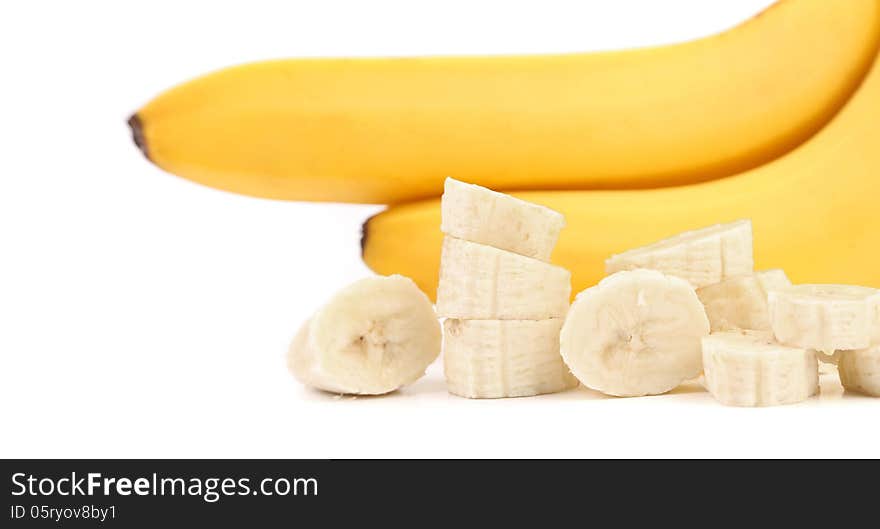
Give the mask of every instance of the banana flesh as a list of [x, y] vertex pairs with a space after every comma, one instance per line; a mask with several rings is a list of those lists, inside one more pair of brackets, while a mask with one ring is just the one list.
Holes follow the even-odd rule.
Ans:
[[335, 393], [371, 395], [388, 393], [417, 380], [440, 353], [442, 339], [440, 326], [430, 301], [411, 280], [402, 276], [364, 278], [341, 290], [301, 326], [288, 351], [288, 365], [294, 377], [307, 386]]
[[673, 389], [683, 381], [697, 376], [702, 368], [700, 339], [709, 334], [709, 320], [690, 282], [652, 270], [620, 271], [604, 279], [598, 285], [579, 293], [565, 320], [560, 337], [561, 353], [565, 362], [581, 383], [590, 388], [613, 396], [636, 396], [661, 394]]
[[553, 210], [478, 186], [447, 178], [445, 182], [445, 190], [441, 200], [441, 231], [449, 236], [490, 246], [543, 261], [549, 261], [551, 253], [565, 224], [563, 215]]
[[657, 270], [665, 274], [685, 279], [697, 288], [721, 282], [730, 277], [753, 272], [752, 239], [752, 225], [748, 219], [685, 232], [649, 245], [614, 255], [606, 260], [606, 273], [609, 275], [622, 270], [649, 269]]
[[444, 365], [449, 391], [454, 394], [469, 398], [496, 398], [530, 396], [561, 391], [575, 387], [578, 383], [561, 360], [559, 350], [559, 333], [564, 320], [556, 318], [540, 320], [463, 320], [447, 319], [444, 323]]
[[718, 283], [697, 289], [698, 296], [705, 307], [710, 323], [712, 332], [740, 329], [761, 330], [771, 330], [767, 297], [770, 290], [791, 286], [791, 282], [782, 270], [775, 269], [739, 276], [735, 276]]
[[776, 338], [780, 343], [832, 353], [839, 350], [862, 349], [880, 341], [880, 293], [877, 289], [850, 285], [836, 285], [804, 284], [769, 292], [768, 300], [771, 325]]
[[842, 351], [839, 357], [838, 368], [842, 385], [848, 390], [875, 397], [880, 397], [880, 345], [875, 345], [865, 349], [848, 351]]
[[818, 392], [818, 367], [815, 353], [808, 349], [784, 346], [777, 343], [770, 332], [752, 331], [726, 331], [712, 334], [702, 339], [702, 355], [706, 388], [719, 403], [731, 406], [770, 406], [801, 402]]
[[437, 313], [442, 317], [465, 319], [541, 319], [564, 317], [569, 305], [570, 289], [570, 274], [566, 269], [531, 258], [489, 246], [446, 236], [443, 243], [437, 301]]

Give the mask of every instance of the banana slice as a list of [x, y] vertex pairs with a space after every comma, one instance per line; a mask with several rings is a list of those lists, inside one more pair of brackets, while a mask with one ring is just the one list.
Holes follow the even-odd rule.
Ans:
[[696, 377], [702, 369], [700, 339], [709, 334], [709, 323], [703, 307], [691, 285], [687, 281], [650, 270], [621, 271], [603, 279], [598, 285], [585, 290], [578, 295], [567, 316], [561, 332], [561, 353], [565, 362], [581, 383], [593, 389], [615, 396], [636, 396], [660, 394], [669, 391], [685, 380]]
[[559, 334], [564, 320], [558, 318], [543, 320], [467, 320], [447, 319], [444, 323], [444, 368], [449, 392], [466, 398], [496, 398], [529, 396], [558, 392], [575, 387], [579, 384], [563, 362], [559, 352]]
[[447, 236], [443, 242], [436, 310], [441, 316], [460, 319], [525, 319], [534, 320], [563, 317], [568, 309], [570, 296], [570, 273], [565, 269], [535, 259], [492, 247]]
[[441, 231], [445, 234], [461, 239], [479, 243], [549, 262], [551, 253], [565, 224], [564, 216], [554, 210], [478, 186], [447, 177], [441, 203]]
[[771, 325], [776, 338], [780, 343], [832, 353], [837, 350], [849, 350], [866, 348], [875, 341], [880, 341], [880, 291], [872, 288], [848, 285], [798, 285], [784, 289], [769, 292], [769, 308]]
[[370, 277], [353, 283], [336, 294], [303, 325], [294, 339], [288, 353], [288, 366], [295, 377], [303, 384], [330, 392], [353, 394], [381, 394], [390, 392], [421, 377], [440, 352], [442, 339], [440, 326], [429, 299], [410, 279], [399, 275], [383, 277]]
[[729, 331], [712, 334], [702, 340], [704, 375], [707, 390], [722, 404], [733, 406], [769, 406], [796, 403], [807, 399], [818, 391], [818, 367], [815, 353], [807, 349], [783, 346], [777, 343], [770, 332], [752, 331]]
[[606, 273], [610, 275], [621, 270], [652, 269], [687, 280], [696, 288], [718, 283], [730, 277], [747, 274], [753, 271], [752, 227], [750, 220], [740, 220], [726, 224], [722, 224], [683, 233], [640, 248], [633, 249], [613, 256], [606, 260]]
[[775, 269], [742, 276], [735, 276], [718, 283], [699, 288], [696, 293], [704, 305], [713, 332], [737, 329], [771, 330], [767, 302], [767, 294], [769, 290], [791, 286], [791, 282], [782, 270]]
[[866, 394], [871, 396], [880, 397], [880, 345], [876, 345], [860, 350], [842, 351], [839, 357], [838, 368], [842, 385], [848, 390]]

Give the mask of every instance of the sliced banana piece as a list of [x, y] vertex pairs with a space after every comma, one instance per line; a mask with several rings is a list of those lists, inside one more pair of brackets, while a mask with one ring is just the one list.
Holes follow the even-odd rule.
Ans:
[[441, 316], [459, 319], [543, 319], [563, 317], [568, 309], [570, 296], [570, 274], [568, 270], [539, 260], [484, 245], [446, 236], [443, 242], [437, 298], [437, 311]]
[[753, 249], [751, 220], [740, 220], [726, 224], [721, 224], [682, 233], [646, 246], [630, 250], [613, 256], [606, 260], [606, 273], [611, 274], [622, 270], [645, 269], [657, 270], [665, 274], [685, 279], [697, 288], [717, 283], [734, 276], [748, 274], [753, 271]]
[[578, 383], [563, 362], [559, 352], [559, 335], [563, 320], [558, 318], [543, 320], [467, 320], [447, 319], [444, 323], [444, 368], [449, 392], [466, 398], [496, 398], [529, 396], [558, 392], [575, 387]]
[[700, 339], [709, 334], [709, 323], [703, 307], [691, 285], [687, 281], [650, 270], [621, 271], [603, 279], [598, 285], [585, 290], [578, 295], [567, 316], [561, 332], [561, 355], [574, 375], [587, 387], [615, 396], [635, 396], [661, 394], [678, 386], [682, 381], [696, 377], [702, 369]]
[[831, 353], [837, 350], [863, 349], [880, 339], [880, 291], [872, 288], [849, 285], [809, 285], [805, 284], [771, 291], [769, 295], [769, 308], [771, 325], [776, 338], [780, 343]]
[[441, 202], [441, 231], [450, 236], [494, 247], [549, 262], [551, 253], [565, 224], [564, 216], [554, 210], [479, 186], [447, 178]]
[[808, 349], [784, 346], [777, 343], [770, 332], [752, 331], [728, 331], [712, 334], [702, 340], [704, 374], [706, 389], [722, 404], [733, 406], [770, 406], [801, 402], [818, 392], [818, 367], [815, 353]]
[[699, 288], [696, 293], [704, 305], [713, 332], [737, 329], [771, 330], [767, 299], [769, 290], [791, 286], [791, 282], [782, 270], [774, 269], [741, 276], [731, 277], [719, 283]]
[[288, 366], [295, 377], [305, 385], [331, 392], [351, 394], [381, 394], [390, 392], [421, 377], [440, 352], [442, 338], [440, 325], [429, 299], [410, 279], [399, 275], [383, 277], [370, 277], [353, 283], [336, 294], [300, 328], [288, 352]]
[[848, 390], [857, 392], [876, 397], [880, 397], [880, 344], [867, 348], [858, 350], [844, 351], [840, 352], [838, 368], [842, 385]]

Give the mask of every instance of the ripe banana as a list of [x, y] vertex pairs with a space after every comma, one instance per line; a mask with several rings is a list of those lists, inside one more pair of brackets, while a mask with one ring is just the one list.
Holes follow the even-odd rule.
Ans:
[[566, 364], [578, 380], [587, 387], [615, 396], [637, 396], [661, 394], [673, 389], [683, 381], [697, 376], [702, 369], [700, 339], [709, 334], [709, 323], [702, 305], [691, 285], [685, 280], [650, 270], [621, 271], [604, 279], [598, 285], [579, 293], [565, 320], [560, 337], [561, 354]]
[[[611, 255], [694, 228], [747, 217], [752, 220], [756, 235], [754, 243], [757, 269], [782, 267], [795, 283], [825, 282], [859, 284], [880, 288], [880, 217], [877, 213], [877, 198], [880, 194], [880, 126], [880, 66], [875, 62], [863, 84], [837, 116], [809, 141], [771, 163], [731, 177], [693, 185], [647, 190], [582, 191], [539, 191], [511, 193], [518, 198], [550, 207], [566, 216], [566, 226], [553, 253], [552, 262], [572, 270], [572, 285], [575, 292], [595, 284], [605, 275], [604, 260]], [[433, 295], [437, 283], [441, 241], [439, 200], [429, 200], [391, 207], [368, 221], [364, 227], [363, 260], [378, 273], [403, 273], [412, 277], [426, 293]]]
[[871, 396], [880, 397], [880, 345], [875, 345], [871, 347], [859, 350], [845, 351], [840, 355], [838, 365], [841, 383], [848, 390], [866, 394]]
[[562, 391], [577, 386], [577, 382], [562, 361], [559, 350], [559, 334], [564, 320], [557, 318], [540, 320], [467, 320], [447, 319], [444, 323], [444, 365], [448, 388], [451, 393], [468, 398], [497, 398], [529, 396]]
[[750, 273], [753, 269], [752, 242], [752, 223], [745, 219], [725, 225], [716, 225], [679, 234], [643, 247], [633, 249], [611, 256], [605, 261], [606, 271], [609, 275], [622, 270], [651, 269], [687, 280], [696, 288], [718, 283], [732, 276]]
[[719, 283], [699, 288], [697, 294], [704, 306], [709, 319], [712, 332], [740, 329], [762, 330], [767, 331], [771, 330], [767, 301], [768, 290], [791, 286], [791, 282], [782, 270], [777, 269], [732, 277]]
[[441, 333], [440, 326], [430, 302], [410, 279], [400, 276], [366, 278], [354, 283], [339, 292], [307, 322], [300, 328], [288, 352], [288, 365], [294, 376], [305, 385], [332, 392], [354, 394], [384, 394], [417, 380], [439, 354], [441, 346]]
[[559, 212], [478, 186], [447, 178], [441, 200], [441, 232], [457, 238], [490, 246], [548, 262], [551, 253], [565, 224], [564, 218]]
[[568, 270], [535, 259], [492, 247], [447, 236], [444, 239], [436, 308], [439, 316], [462, 319], [529, 319], [533, 320], [563, 317], [568, 309], [570, 294], [570, 274]]
[[684, 184], [730, 175], [766, 163], [809, 139], [835, 115], [863, 79], [880, 41], [880, 8], [877, 0], [787, 0], [736, 28], [709, 38], [672, 46], [601, 53], [526, 56], [279, 60], [238, 66], [211, 73], [167, 91], [145, 105], [129, 120], [136, 142], [149, 159], [164, 170], [218, 189], [276, 199], [388, 203], [439, 196], [446, 175], [458, 176], [497, 189], [548, 189], [645, 188]]
[[783, 346], [774, 341], [771, 333], [760, 331], [728, 331], [712, 334], [702, 339], [702, 356], [706, 389], [722, 404], [733, 406], [769, 406], [801, 402], [818, 392], [818, 368], [815, 353], [807, 349]]
[[822, 351], [829, 354], [839, 350], [861, 349], [880, 341], [880, 293], [877, 289], [848, 285], [812, 285], [804, 284], [770, 292], [768, 302], [771, 325], [776, 338], [780, 343]]

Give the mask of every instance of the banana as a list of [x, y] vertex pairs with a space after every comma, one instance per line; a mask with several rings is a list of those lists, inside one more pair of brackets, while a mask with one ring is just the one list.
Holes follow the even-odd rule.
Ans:
[[565, 224], [564, 217], [559, 213], [545, 207], [530, 203], [478, 186], [447, 178], [441, 201], [441, 232], [457, 238], [490, 246], [548, 262], [551, 253]]
[[875, 397], [880, 397], [880, 345], [875, 345], [871, 347], [859, 350], [843, 351], [840, 356], [838, 365], [841, 383], [848, 390], [866, 394]]
[[690, 284], [684, 280], [651, 270], [620, 271], [602, 280], [599, 284], [580, 293], [569, 311], [561, 332], [560, 343], [562, 357], [577, 379], [587, 387], [613, 396], [637, 396], [661, 394], [673, 389], [683, 381], [697, 376], [702, 369], [700, 339], [709, 334], [709, 323], [703, 307]]
[[[880, 287], [880, 217], [877, 213], [877, 198], [880, 194], [880, 128], [877, 124], [880, 113], [880, 66], [875, 62], [863, 84], [835, 118], [807, 142], [775, 161], [734, 176], [693, 185], [638, 190], [513, 192], [515, 197], [548, 207], [565, 215], [566, 223], [550, 261], [572, 271], [572, 288], [576, 292], [593, 285], [605, 276], [604, 261], [608, 256], [693, 228], [738, 219], [751, 218], [757, 236], [753, 242], [757, 269], [782, 267], [794, 283], [846, 283]], [[389, 208], [366, 222], [362, 259], [377, 273], [402, 273], [410, 276], [432, 297], [436, 289], [441, 245], [439, 200], [426, 200]], [[837, 6], [846, 2], [827, 2]]]
[[444, 365], [448, 389], [451, 393], [468, 398], [496, 398], [529, 396], [562, 391], [577, 386], [577, 382], [562, 361], [559, 351], [559, 334], [564, 320], [557, 318], [540, 320], [467, 320], [447, 319], [444, 323]]
[[818, 392], [818, 368], [815, 353], [807, 349], [783, 346], [774, 341], [772, 334], [762, 331], [726, 331], [712, 334], [702, 339], [702, 356], [706, 389], [722, 404], [733, 406], [770, 406], [801, 402]]
[[869, 346], [873, 342], [880, 342], [880, 291], [872, 288], [848, 285], [816, 285], [804, 284], [770, 292], [768, 299], [771, 326], [777, 340], [782, 344], [819, 350], [829, 354], [839, 350], [861, 349]]
[[605, 262], [607, 275], [620, 271], [638, 269], [652, 269], [687, 280], [696, 288], [720, 282], [732, 276], [749, 273], [753, 270], [752, 239], [752, 230], [751, 221], [741, 220], [736, 222], [685, 232], [643, 247], [633, 249], [609, 257]]
[[777, 158], [812, 137], [840, 110], [864, 78], [880, 41], [880, 8], [877, 0], [789, 0], [725, 33], [678, 45], [614, 52], [523, 56], [277, 60], [226, 68], [170, 89], [145, 105], [129, 121], [136, 143], [151, 161], [166, 171], [215, 188], [273, 199], [390, 203], [440, 196], [446, 175], [461, 177], [497, 190], [649, 188], [684, 184], [732, 175]]
[[791, 286], [791, 282], [782, 270], [776, 269], [745, 275], [732, 277], [719, 283], [699, 288], [697, 294], [704, 306], [709, 319], [712, 332], [740, 329], [763, 330], [767, 331], [771, 330], [767, 302], [767, 292], [772, 289]]
[[444, 241], [436, 307], [439, 316], [462, 319], [528, 319], [533, 320], [563, 317], [568, 309], [570, 294], [570, 274], [568, 270], [535, 259], [492, 247], [447, 236]]
[[305, 385], [331, 392], [353, 394], [384, 394], [417, 380], [440, 353], [442, 339], [440, 325], [429, 300], [410, 279], [400, 276], [366, 278], [353, 283], [336, 294], [302, 326], [293, 341], [288, 353], [288, 365], [293, 375]]

